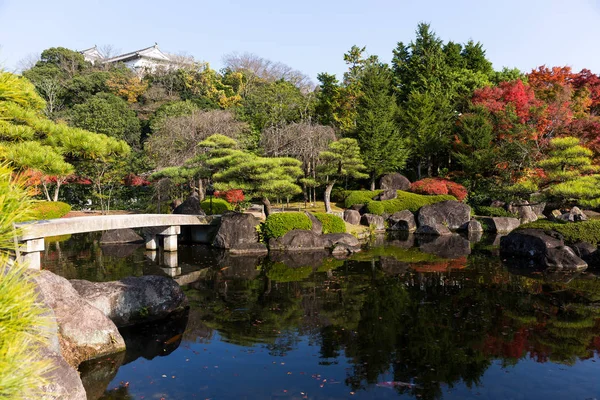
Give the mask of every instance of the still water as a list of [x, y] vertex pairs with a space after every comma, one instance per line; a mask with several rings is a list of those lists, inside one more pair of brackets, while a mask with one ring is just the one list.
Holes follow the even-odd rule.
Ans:
[[178, 253], [178, 269], [164, 267], [165, 257], [144, 252], [143, 246], [100, 246], [96, 235], [83, 235], [48, 244], [42, 266], [66, 277], [102, 281], [146, 274], [175, 275], [192, 304], [188, 312], [158, 323], [121, 330], [127, 344], [127, 352], [80, 366], [89, 399], [510, 399], [600, 399], [600, 280], [592, 270], [578, 275], [547, 274], [529, 269], [516, 269], [502, 262], [491, 239], [474, 244], [459, 236], [436, 241], [420, 242], [411, 237], [378, 239], [370, 248], [344, 261], [322, 254], [280, 255], [269, 258], [235, 257], [201, 246], [182, 247]]

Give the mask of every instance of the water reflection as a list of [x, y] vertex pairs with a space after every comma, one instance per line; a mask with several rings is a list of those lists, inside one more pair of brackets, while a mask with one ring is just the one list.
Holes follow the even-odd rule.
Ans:
[[[86, 381], [108, 389], [99, 398], [193, 398], [262, 398], [281, 397], [302, 398], [310, 387], [308, 398], [346, 398], [352, 396], [370, 398], [406, 397], [423, 399], [458, 398], [593, 398], [600, 394], [596, 364], [600, 335], [599, 317], [600, 281], [593, 273], [550, 275], [504, 265], [494, 255], [491, 239], [472, 246], [461, 236], [448, 237], [442, 244], [431, 241], [419, 241], [411, 236], [382, 242], [376, 247], [343, 261], [327, 255], [307, 254], [300, 256], [281, 254], [265, 259], [258, 257], [236, 257], [202, 247], [190, 247], [178, 252], [184, 288], [192, 306], [187, 315], [124, 333], [128, 350], [114, 379], [114, 368], [102, 373], [81, 371]], [[146, 263], [142, 251], [126, 257], [128, 264], [103, 265], [104, 271], [154, 273], [151, 262]], [[87, 246], [86, 255], [98, 265], [93, 246]], [[129, 264], [141, 260], [137, 268]]]

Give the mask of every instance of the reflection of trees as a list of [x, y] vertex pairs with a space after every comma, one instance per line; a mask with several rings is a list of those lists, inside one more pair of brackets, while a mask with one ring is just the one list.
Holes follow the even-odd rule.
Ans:
[[[430, 255], [421, 256], [411, 251], [392, 249], [379, 249], [370, 254], [364, 253], [344, 263], [332, 260], [317, 267], [289, 267], [283, 262], [265, 263], [256, 279], [243, 280], [214, 268], [214, 277], [195, 283], [193, 304], [201, 304], [201, 319], [210, 327], [219, 331], [226, 340], [243, 345], [265, 343], [271, 354], [284, 355], [294, 350], [301, 335], [307, 335], [311, 343], [320, 346], [320, 364], [333, 364], [343, 353], [353, 365], [346, 382], [354, 391], [382, 381], [382, 374], [392, 372], [393, 380], [413, 385], [397, 386], [396, 390], [429, 399], [441, 397], [442, 386], [462, 382], [469, 387], [476, 385], [493, 360], [498, 358], [505, 365], [511, 365], [528, 356], [539, 362], [551, 361], [569, 364], [590, 356], [600, 340], [596, 339], [598, 312], [591, 306], [600, 294], [600, 279], [550, 280], [542, 275], [527, 275], [512, 273], [495, 258], [475, 254], [457, 260], [465, 269], [442, 268], [439, 272], [421, 272], [408, 258], [416, 259], [418, 267], [431, 263]], [[400, 265], [389, 265], [391, 260]]]

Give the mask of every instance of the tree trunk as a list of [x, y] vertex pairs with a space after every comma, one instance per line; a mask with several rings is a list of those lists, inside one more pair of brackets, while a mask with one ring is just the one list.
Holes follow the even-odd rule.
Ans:
[[205, 192], [202, 178], [199, 178], [198, 181], [198, 193], [199, 201], [202, 202], [205, 198]]
[[422, 165], [421, 162], [418, 162], [417, 167], [417, 176], [418, 180], [421, 180], [422, 175], [421, 172]]
[[371, 191], [375, 191], [375, 175], [374, 173], [371, 177], [370, 188]]
[[327, 213], [331, 213], [332, 212], [330, 200], [332, 189], [336, 181], [332, 181], [327, 184], [327, 185], [325, 189], [324, 198], [325, 208]]
[[262, 199], [262, 203], [264, 207], [265, 218], [266, 217], [268, 217], [271, 213], [271, 204], [268, 198], [264, 197]]

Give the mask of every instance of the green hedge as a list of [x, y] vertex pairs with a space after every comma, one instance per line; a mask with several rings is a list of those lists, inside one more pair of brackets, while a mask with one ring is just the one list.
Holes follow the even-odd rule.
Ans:
[[71, 207], [69, 204], [62, 202], [40, 201], [35, 203], [32, 208], [32, 220], [43, 220], [60, 218], [67, 214], [67, 213], [71, 211]]
[[594, 244], [600, 244], [600, 220], [592, 220], [577, 222], [555, 222], [543, 219], [541, 219], [527, 224], [521, 225], [518, 229], [523, 229], [532, 228], [550, 230], [558, 232], [564, 236], [564, 239], [567, 244], [571, 244], [583, 241]]
[[518, 215], [514, 213], [511, 213], [503, 208], [486, 206], [477, 206], [474, 210], [475, 214], [479, 216], [498, 217], [509, 217], [518, 218]]
[[309, 217], [304, 212], [287, 212], [283, 213], [278, 213], [269, 215], [263, 224], [262, 231], [265, 239], [276, 238], [283, 236], [288, 232], [295, 229], [301, 229], [308, 230], [312, 229], [312, 223]]
[[367, 212], [371, 214], [381, 215], [385, 212], [385, 208], [383, 202], [379, 201], [374, 201], [372, 200], [365, 204], [367, 205], [366, 206]]
[[233, 206], [225, 200], [220, 198], [212, 198], [212, 214], [211, 211], [210, 199], [206, 199], [201, 202], [200, 205], [203, 211], [208, 215], [214, 214], [215, 215], [219, 215], [229, 210], [233, 210]]
[[370, 204], [373, 203], [381, 203], [384, 208], [383, 212], [391, 214], [398, 211], [407, 210], [415, 212], [423, 206], [449, 200], [456, 200], [456, 198], [450, 195], [422, 195], [414, 193], [397, 190], [398, 198], [391, 200], [386, 200], [378, 202], [371, 199], [383, 191], [378, 190], [376, 191], [348, 191], [344, 207], [349, 208], [354, 205], [359, 204], [371, 205], [371, 207], [378, 207]]
[[323, 227], [323, 234], [336, 233], [346, 233], [346, 225], [343, 219], [337, 216], [332, 214], [322, 213], [314, 213], [313, 215], [322, 223]]

